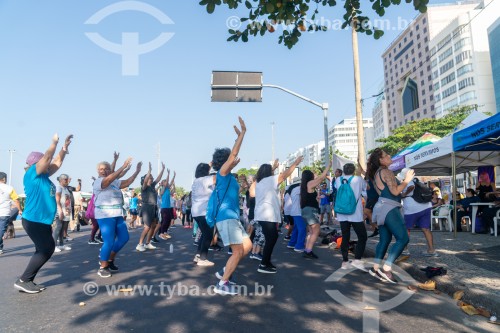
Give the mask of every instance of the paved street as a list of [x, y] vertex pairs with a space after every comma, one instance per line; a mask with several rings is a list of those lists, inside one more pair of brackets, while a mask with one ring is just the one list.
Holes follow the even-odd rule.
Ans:
[[[347, 274], [336, 282], [324, 282], [340, 266], [340, 252], [323, 247], [316, 250], [320, 260], [308, 260], [286, 248], [281, 235], [274, 252], [273, 260], [278, 269], [278, 274], [257, 274], [258, 261], [245, 259], [235, 277], [239, 283], [247, 286], [247, 295], [231, 296], [208, 295], [210, 286], [217, 282], [214, 273], [227, 260], [227, 252], [211, 252], [209, 257], [216, 262], [216, 267], [198, 267], [191, 263], [194, 252], [190, 230], [179, 227], [172, 231], [172, 242], [161, 242], [157, 250], [141, 253], [134, 251], [140, 230], [130, 231], [131, 239], [116, 259], [120, 272], [105, 280], [97, 275], [99, 245], [87, 245], [89, 228], [85, 227], [80, 233], [73, 233], [72, 251], [55, 254], [38, 275], [36, 282], [45, 284], [48, 289], [39, 294], [29, 295], [14, 290], [13, 284], [24, 268], [33, 250], [32, 242], [21, 230], [17, 232], [18, 238], [5, 241], [5, 252], [0, 258], [2, 266], [1, 283], [5, 288], [0, 289], [1, 332], [133, 332], [363, 332], [363, 313], [352, 310], [332, 299], [325, 291], [336, 290], [356, 301], [362, 301], [362, 290], [379, 290], [381, 300], [392, 305], [394, 296], [408, 294], [407, 283], [403, 282], [396, 285], [385, 284], [360, 271], [339, 271], [335, 274]], [[379, 326], [381, 332], [498, 332], [498, 326], [488, 324], [483, 317], [465, 315], [448, 295], [419, 291], [403, 303], [380, 314]], [[128, 288], [136, 286], [134, 296], [124, 292], [113, 292], [112, 288]], [[374, 318], [376, 306], [364, 310], [365, 318]], [[149, 296], [139, 294], [143, 287], [151, 288]], [[89, 294], [98, 286], [96, 296], [85, 295], [84, 287]], [[270, 289], [270, 294], [261, 296], [262, 288]], [[372, 322], [367, 321], [366, 327], [378, 327]], [[174, 245], [173, 253], [169, 253], [169, 243]]]

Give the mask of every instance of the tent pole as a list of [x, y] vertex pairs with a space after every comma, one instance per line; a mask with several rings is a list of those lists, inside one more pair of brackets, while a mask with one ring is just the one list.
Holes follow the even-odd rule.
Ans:
[[451, 152], [452, 168], [452, 192], [453, 212], [454, 212], [453, 216], [453, 220], [454, 238], [458, 237], [457, 236], [457, 198], [456, 194], [457, 190], [456, 181], [456, 169], [455, 152], [453, 151]]

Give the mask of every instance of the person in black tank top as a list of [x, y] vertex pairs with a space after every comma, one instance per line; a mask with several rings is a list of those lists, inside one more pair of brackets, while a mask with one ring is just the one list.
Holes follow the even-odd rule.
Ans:
[[320, 232], [319, 209], [318, 195], [315, 189], [323, 182], [330, 170], [332, 162], [330, 160], [328, 165], [325, 169], [322, 174], [316, 177], [314, 175], [311, 170], [304, 170], [302, 174], [301, 185], [300, 200], [302, 217], [308, 226], [309, 232], [309, 237], [307, 240], [305, 250], [303, 256], [310, 259], [317, 259], [318, 257], [312, 250]]

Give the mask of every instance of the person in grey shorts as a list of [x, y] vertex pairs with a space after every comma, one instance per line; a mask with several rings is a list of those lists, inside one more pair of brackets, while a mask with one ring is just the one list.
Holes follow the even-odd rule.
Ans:
[[223, 295], [236, 295], [237, 291], [231, 278], [240, 260], [248, 254], [252, 248], [252, 244], [240, 221], [239, 183], [231, 173], [231, 171], [241, 160], [237, 157], [247, 128], [241, 117], [239, 119], [241, 130], [234, 126], [237, 137], [232, 150], [228, 148], [216, 149], [213, 155], [212, 168], [217, 171], [216, 178], [216, 186], [210, 197], [206, 215], [209, 226], [216, 226], [220, 236], [225, 246], [231, 246], [232, 253], [223, 269], [215, 274], [219, 280], [214, 289], [214, 292]]
[[304, 170], [302, 174], [301, 184], [300, 199], [301, 213], [302, 217], [308, 226], [309, 232], [303, 257], [311, 259], [316, 259], [319, 257], [311, 251], [312, 250], [320, 232], [320, 223], [318, 218], [319, 212], [319, 204], [317, 198], [318, 196], [316, 191], [316, 187], [323, 182], [331, 167], [332, 162], [330, 160], [328, 165], [325, 169], [322, 174], [316, 177], [311, 170]]

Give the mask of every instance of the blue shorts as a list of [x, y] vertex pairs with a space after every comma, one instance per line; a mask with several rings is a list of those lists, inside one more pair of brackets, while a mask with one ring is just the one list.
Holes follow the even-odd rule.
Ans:
[[243, 244], [243, 239], [249, 237], [239, 220], [235, 219], [230, 219], [224, 220], [216, 223], [216, 226], [224, 246], [228, 246], [234, 244]]
[[420, 212], [414, 214], [404, 215], [405, 224], [407, 229], [410, 229], [416, 226], [421, 228], [422, 229], [430, 229], [431, 221], [431, 207]]
[[302, 208], [301, 213], [302, 217], [307, 224], [308, 225], [320, 224], [319, 223], [319, 211], [317, 208], [311, 207], [306, 207]]
[[131, 215], [137, 216], [138, 214], [138, 213], [137, 209], [130, 209], [129, 211]]

